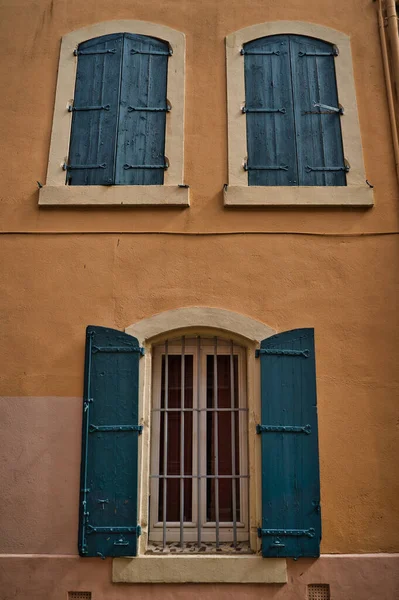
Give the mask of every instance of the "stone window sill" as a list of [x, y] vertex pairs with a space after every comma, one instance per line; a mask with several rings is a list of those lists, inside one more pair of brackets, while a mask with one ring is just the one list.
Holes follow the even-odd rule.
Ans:
[[270, 558], [266, 559], [258, 556], [222, 556], [196, 555], [190, 556], [184, 555], [174, 556], [166, 555], [164, 556], [141, 556], [134, 558], [117, 558], [113, 560], [112, 579], [113, 583], [281, 583], [287, 583], [286, 559]]
[[374, 203], [373, 190], [365, 184], [337, 187], [329, 187], [307, 186], [300, 187], [266, 186], [227, 186], [224, 191], [224, 206], [229, 207], [267, 207], [290, 206], [337, 207], [372, 207]]
[[159, 206], [188, 207], [190, 203], [189, 196], [189, 188], [174, 185], [150, 186], [145, 185], [141, 186], [62, 186], [46, 185], [39, 190], [39, 205], [46, 206]]

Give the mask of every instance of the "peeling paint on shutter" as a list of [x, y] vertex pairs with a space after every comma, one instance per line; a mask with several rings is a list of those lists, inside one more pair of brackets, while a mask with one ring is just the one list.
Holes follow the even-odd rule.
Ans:
[[110, 185], [114, 183], [115, 148], [119, 107], [120, 79], [120, 73], [122, 53], [123, 34], [112, 34], [90, 40], [79, 45], [78, 49], [75, 53], [78, 61], [75, 89], [72, 111], [73, 112], [68, 163], [66, 167], [67, 173], [67, 182], [71, 185]]
[[246, 100], [245, 107], [247, 127], [247, 139], [248, 157], [246, 167], [248, 171], [248, 185], [262, 185], [285, 186], [298, 185], [295, 146], [294, 123], [289, 47], [287, 36], [271, 36], [253, 41], [244, 45], [245, 82]]
[[162, 185], [164, 178], [164, 170], [168, 167], [164, 156], [166, 116], [168, 109], [166, 94], [168, 58], [170, 54], [168, 43], [156, 39], [139, 35], [125, 34], [124, 41], [120, 115], [119, 119], [116, 170], [116, 183], [128, 185]]
[[346, 186], [346, 176], [343, 152], [340, 120], [342, 117], [338, 102], [334, 62], [336, 54], [332, 45], [315, 39], [299, 36], [290, 36], [290, 49], [293, 89], [299, 180], [300, 185], [319, 186]]

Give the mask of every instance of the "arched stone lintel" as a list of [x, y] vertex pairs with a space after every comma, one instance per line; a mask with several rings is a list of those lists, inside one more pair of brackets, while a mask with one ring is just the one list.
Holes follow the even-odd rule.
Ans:
[[216, 329], [232, 333], [242, 337], [254, 343], [258, 343], [263, 339], [275, 334], [275, 330], [261, 322], [242, 314], [231, 311], [218, 308], [204, 307], [185, 307], [166, 311], [144, 319], [127, 327], [124, 331], [138, 339], [140, 343], [144, 343], [149, 340], [164, 333], [175, 330], [194, 327]]

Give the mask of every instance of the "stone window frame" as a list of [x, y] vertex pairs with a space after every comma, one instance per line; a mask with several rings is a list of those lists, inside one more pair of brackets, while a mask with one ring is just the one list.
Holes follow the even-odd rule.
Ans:
[[[331, 28], [312, 23], [293, 21], [275, 21], [250, 26], [230, 34], [225, 38], [226, 50], [228, 124], [228, 183], [224, 191], [224, 205], [229, 207], [296, 206], [313, 206], [370, 207], [374, 205], [373, 192], [366, 181], [356, 97], [350, 41], [350, 37], [344, 33]], [[344, 114], [341, 118], [341, 122], [344, 156], [350, 166], [346, 186], [248, 186], [248, 174], [244, 169], [247, 152], [246, 119], [241, 110], [245, 103], [244, 58], [240, 53], [244, 44], [256, 39], [279, 34], [296, 34], [320, 39], [337, 47], [340, 54], [335, 58], [336, 77], [339, 103], [344, 107]]]
[[[46, 206], [60, 205], [65, 206], [148, 206], [165, 205], [185, 207], [189, 205], [189, 187], [181, 187], [184, 183], [184, 107], [185, 85], [185, 34], [164, 25], [139, 20], [117, 20], [94, 24], [71, 32], [62, 37], [53, 120], [46, 183], [39, 191], [39, 205]], [[109, 186], [67, 186], [63, 166], [68, 157], [72, 115], [68, 110], [73, 101], [75, 85], [77, 61], [74, 51], [81, 42], [104, 35], [123, 32], [144, 35], [161, 39], [169, 44], [173, 52], [168, 62], [167, 98], [173, 109], [167, 114], [165, 138], [165, 154], [169, 162], [169, 168], [165, 171], [164, 184], [157, 186], [150, 185], [130, 186], [117, 185]]]
[[[139, 539], [138, 556], [134, 558], [114, 558], [113, 563], [112, 582], [117, 583], [269, 583], [287, 583], [286, 558], [263, 558], [259, 555], [260, 541], [257, 536], [257, 529], [261, 520], [261, 457], [259, 436], [255, 435], [255, 427], [260, 419], [260, 364], [255, 358], [255, 351], [261, 340], [274, 335], [276, 331], [263, 323], [241, 314], [222, 309], [205, 307], [188, 307], [164, 312], [138, 322], [126, 328], [125, 332], [136, 337], [145, 350], [139, 366], [139, 421], [145, 425], [139, 440], [139, 498], [138, 521], [143, 529]], [[218, 335], [232, 339], [246, 350], [248, 421], [249, 499], [250, 545], [255, 554], [249, 555], [228, 554], [224, 555], [181, 554], [147, 555], [149, 526], [150, 460], [151, 436], [151, 420], [153, 347], [171, 336], [192, 335], [197, 333], [204, 335]]]

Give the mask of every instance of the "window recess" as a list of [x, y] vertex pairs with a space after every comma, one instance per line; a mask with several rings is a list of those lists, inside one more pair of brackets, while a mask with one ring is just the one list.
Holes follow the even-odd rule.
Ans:
[[72, 114], [71, 134], [68, 160], [63, 167], [67, 174], [66, 184], [73, 185], [162, 185], [164, 181], [164, 171], [170, 166], [165, 156], [165, 138], [166, 114], [171, 111], [171, 106], [166, 97], [168, 60], [171, 50], [168, 43], [148, 36], [122, 33], [102, 36], [81, 43], [74, 53], [77, 58], [77, 69], [74, 100], [68, 109]]
[[344, 160], [340, 119], [344, 112], [338, 101], [334, 61], [339, 52], [334, 45], [309, 37], [297, 35], [276, 35], [260, 38], [244, 44], [242, 51], [245, 71], [245, 106], [241, 109], [246, 116], [248, 158], [244, 161], [244, 168], [248, 173], [248, 186], [346, 186], [346, 174], [349, 170], [349, 164]]
[[231, 551], [249, 549], [248, 510], [248, 473], [247, 425], [248, 413], [246, 398], [245, 350], [230, 340], [198, 336], [168, 340], [154, 348], [153, 397], [151, 431], [151, 487], [149, 548], [166, 551], [172, 545], [192, 551], [225, 550], [227, 545]]

